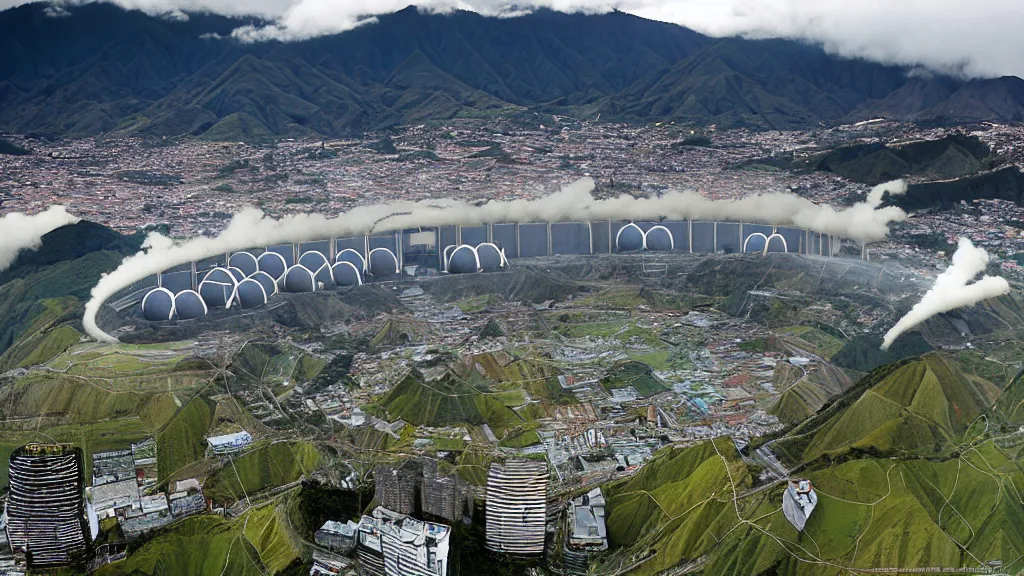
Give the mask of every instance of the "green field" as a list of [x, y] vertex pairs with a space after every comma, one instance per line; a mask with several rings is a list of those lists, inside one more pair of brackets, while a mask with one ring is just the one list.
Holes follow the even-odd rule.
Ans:
[[650, 367], [639, 362], [632, 362], [628, 361], [620, 363], [609, 370], [605, 377], [601, 379], [601, 385], [608, 391], [632, 386], [640, 396], [647, 397], [667, 390], [666, 386], [654, 376]]
[[974, 376], [965, 376], [954, 364], [935, 354], [930, 354], [918, 359], [877, 369], [842, 396], [831, 406], [798, 425], [789, 436], [775, 445], [781, 455], [792, 462], [807, 462], [824, 455], [834, 457], [853, 449], [870, 451], [883, 454], [934, 455], [948, 452], [950, 447], [972, 422], [990, 407], [999, 395], [999, 390], [992, 384]]
[[487, 394], [463, 381], [456, 374], [450, 374], [442, 379], [426, 382], [414, 371], [382, 397], [379, 403], [394, 420], [400, 418], [414, 425], [441, 426], [466, 424], [471, 425], [488, 424], [498, 438], [502, 437], [507, 429], [528, 424], [517, 413], [504, 404], [498, 395]]
[[163, 428], [156, 435], [158, 454], [158, 474], [161, 481], [168, 479], [177, 471], [187, 465], [202, 459], [206, 448], [206, 435], [212, 424], [215, 407], [214, 402], [202, 397], [196, 397], [183, 406]]
[[128, 575], [135, 576], [163, 576], [167, 575], [200, 576], [262, 576], [279, 573], [300, 556], [300, 550], [297, 536], [289, 532], [285, 502], [274, 501], [249, 511], [241, 517], [230, 520], [208, 515], [189, 518], [160, 531], [123, 561], [105, 565], [95, 573], [102, 576]]
[[842, 349], [845, 344], [844, 340], [828, 333], [821, 329], [809, 326], [793, 326], [776, 330], [777, 334], [790, 344], [826, 359], [830, 358]]
[[63, 325], [44, 332], [35, 333], [21, 339], [13, 345], [0, 356], [0, 371], [5, 371], [15, 368], [25, 368], [46, 363], [72, 346], [80, 340], [81, 334], [71, 326]]
[[285, 442], [276, 442], [253, 450], [232, 459], [233, 463], [224, 466], [209, 478], [204, 486], [206, 496], [218, 502], [230, 503], [269, 489], [293, 482], [313, 471], [319, 462], [320, 454], [313, 444], [306, 442], [289, 443]]
[[[652, 576], [679, 564], [703, 557], [703, 573], [742, 576], [753, 574], [838, 575], [865, 568], [976, 567], [995, 559], [1002, 562], [1004, 573], [1017, 573], [1024, 565], [1020, 552], [1024, 537], [1018, 528], [1024, 517], [1024, 504], [1017, 495], [1024, 478], [1024, 474], [1011, 457], [989, 440], [961, 457], [942, 460], [863, 458], [806, 472], [820, 499], [803, 532], [797, 532], [780, 513], [783, 485], [751, 492], [752, 476], [727, 439], [717, 439], [718, 452], [708, 442], [685, 449], [665, 448], [634, 477], [608, 487], [608, 532], [614, 548], [596, 573], [609, 574], [639, 558], [648, 558], [628, 573]], [[733, 505], [733, 494], [741, 495]]]
[[292, 346], [263, 343], [249, 343], [234, 357], [230, 370], [244, 382], [259, 384], [268, 387], [277, 397], [290, 390], [298, 383], [312, 381], [326, 365], [325, 360], [308, 355], [300, 349]]

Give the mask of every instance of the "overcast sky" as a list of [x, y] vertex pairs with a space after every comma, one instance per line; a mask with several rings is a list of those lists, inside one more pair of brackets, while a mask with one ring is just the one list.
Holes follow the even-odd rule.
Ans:
[[[884, 62], [916, 65], [973, 76], [1024, 75], [1024, 0], [535, 0], [531, 3], [565, 11], [601, 12], [615, 8], [645, 17], [680, 24], [713, 36], [741, 34], [758, 37], [784, 37], [804, 39], [823, 44], [829, 51], [848, 56], [859, 56]], [[117, 4], [158, 14], [204, 10], [227, 15], [253, 14], [275, 20], [278, 24], [263, 30], [238, 30], [236, 35], [249, 39], [273, 38], [298, 39], [344, 31], [362, 23], [373, 24], [365, 17], [397, 10], [413, 4], [441, 11], [455, 7], [491, 15], [508, 13], [510, 2], [499, 0], [254, 0], [110, 0]], [[26, 3], [22, 0], [0, 0], [0, 9]]]

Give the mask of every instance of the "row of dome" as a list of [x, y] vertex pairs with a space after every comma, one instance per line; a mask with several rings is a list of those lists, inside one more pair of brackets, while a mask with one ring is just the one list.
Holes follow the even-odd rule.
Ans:
[[[645, 231], [639, 226], [631, 222], [618, 230], [615, 240], [615, 246], [621, 252], [656, 251], [671, 251], [675, 249], [675, 240], [673, 234], [665, 226], [656, 225]], [[742, 248], [743, 253], [756, 252], [789, 252], [788, 244], [784, 236], [776, 232], [766, 235], [760, 232], [750, 233], [743, 241]]]
[[227, 267], [215, 268], [207, 273], [199, 283], [196, 290], [184, 290], [176, 294], [163, 287], [154, 288], [144, 296], [141, 305], [143, 317], [151, 321], [163, 321], [177, 318], [183, 320], [203, 317], [212, 309], [229, 308], [236, 305], [246, 310], [266, 304], [272, 296], [280, 291], [297, 293], [310, 292], [336, 286], [352, 286], [362, 284], [365, 274], [378, 278], [393, 276], [399, 273], [398, 258], [388, 248], [378, 248], [370, 251], [366, 260], [358, 251], [347, 249], [338, 254], [333, 265], [320, 251], [309, 251], [302, 254], [295, 265], [289, 266], [281, 254], [268, 251], [257, 257], [248, 252], [236, 252], [228, 258]]
[[[337, 286], [361, 285], [364, 277], [387, 278], [400, 273], [400, 263], [394, 252], [387, 248], [376, 248], [369, 251], [366, 258], [359, 252], [349, 248], [338, 252], [333, 265], [323, 253], [315, 250], [304, 252], [293, 266], [288, 266], [286, 258], [277, 252], [268, 251], [256, 256], [249, 252], [236, 252], [228, 258], [226, 267], [215, 268], [206, 274], [195, 290], [185, 290], [176, 294], [162, 287], [151, 290], [142, 300], [143, 317], [152, 321], [199, 318], [206, 315], [210, 309], [230, 308], [235, 305], [247, 309], [264, 305], [277, 292], [311, 292]], [[445, 271], [455, 274], [499, 271], [509, 266], [504, 250], [494, 243], [484, 242], [475, 246], [464, 244], [445, 248], [442, 260]], [[615, 246], [619, 252], [670, 251], [675, 250], [675, 240], [670, 230], [658, 224], [645, 231], [633, 222], [617, 230]], [[767, 235], [756, 231], [744, 238], [742, 252], [788, 252], [787, 240], [777, 232]]]

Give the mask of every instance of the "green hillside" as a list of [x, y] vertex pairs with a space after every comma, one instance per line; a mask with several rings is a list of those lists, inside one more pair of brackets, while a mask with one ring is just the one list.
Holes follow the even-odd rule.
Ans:
[[838, 576], [863, 569], [936, 568], [940, 571], [981, 566], [994, 559], [1002, 562], [1005, 573], [1015, 573], [1024, 566], [1024, 560], [1017, 551], [1024, 542], [1018, 523], [1024, 518], [1024, 506], [1017, 494], [1024, 475], [1014, 460], [1017, 454], [986, 440], [960, 456], [941, 460], [869, 458], [852, 460], [804, 473], [814, 485], [820, 501], [801, 534], [781, 515], [782, 484], [753, 487], [753, 470], [740, 460], [730, 440], [722, 438], [687, 448], [663, 448], [636, 476], [606, 487], [608, 531], [613, 550], [597, 564], [596, 574], [617, 574], [628, 565], [628, 574], [651, 575], [694, 562], [702, 574], [742, 576], [781, 574]]
[[19, 156], [30, 155], [32, 152], [20, 146], [14, 144], [4, 139], [0, 139], [0, 155], [6, 155]]
[[486, 394], [450, 373], [443, 378], [426, 382], [421, 374], [414, 371], [383, 396], [379, 403], [393, 419], [402, 419], [414, 425], [440, 426], [466, 424], [473, 425], [488, 424], [499, 438], [508, 429], [521, 425], [525, 422], [512, 410], [504, 405], [497, 396]]
[[115, 252], [102, 251], [88, 254], [75, 260], [60, 262], [44, 267], [26, 276], [12, 279], [0, 285], [0, 351], [5, 351], [43, 317], [51, 322], [68, 315], [68, 319], [75, 314], [78, 304], [88, 298], [89, 292], [103, 273], [113, 270], [121, 261], [124, 256]]
[[48, 315], [44, 314], [38, 317], [32, 327], [28, 329], [26, 336], [17, 341], [13, 346], [0, 355], [0, 373], [15, 368], [24, 368], [45, 363], [62, 353], [80, 340], [81, 334], [71, 326], [63, 325], [42, 331], [36, 331], [36, 326], [42, 324], [48, 328]]
[[717, 546], [716, 533], [725, 534], [729, 530], [720, 528], [737, 519], [731, 501], [734, 483], [740, 489], [750, 488], [753, 480], [729, 439], [720, 438], [688, 448], [664, 448], [633, 477], [606, 488], [608, 533], [611, 544], [618, 549], [604, 565], [603, 573], [612, 573], [637, 558], [646, 558], [644, 562], [628, 573], [639, 575], [653, 575], [683, 562], [700, 557], [712, 551]]
[[607, 391], [630, 387], [634, 388], [641, 397], [648, 397], [668, 389], [654, 374], [650, 367], [640, 362], [627, 361], [622, 362], [611, 368], [601, 380], [601, 384]]
[[213, 402], [203, 397], [195, 397], [182, 407], [166, 425], [156, 435], [158, 455], [158, 474], [161, 481], [168, 479], [177, 471], [185, 466], [203, 458], [206, 448], [206, 435], [213, 421], [215, 406]]
[[263, 576], [280, 573], [301, 555], [296, 536], [290, 533], [284, 505], [275, 501], [250, 510], [243, 516], [230, 520], [208, 515], [189, 518], [157, 532], [152, 538], [146, 541], [125, 560], [105, 565], [96, 574], [103, 576], [125, 575], [138, 576], [167, 576], [171, 575], [194, 576]]
[[276, 396], [284, 393], [300, 382], [307, 382], [314, 379], [327, 363], [321, 359], [308, 355], [300, 349], [290, 346], [265, 343], [248, 343], [234, 356], [230, 369], [233, 374], [245, 382], [267, 386]]
[[219, 502], [230, 503], [265, 490], [294, 482], [303, 476], [308, 476], [316, 467], [319, 462], [320, 455], [315, 446], [307, 442], [277, 442], [253, 450], [232, 459], [232, 463], [220, 469], [209, 478], [204, 487], [205, 496]]
[[800, 369], [788, 363], [781, 362], [776, 365], [773, 383], [781, 392], [768, 411], [779, 418], [784, 424], [795, 425], [812, 415], [827, 403], [841, 394], [852, 385], [851, 378], [840, 369], [828, 364], [819, 366], [807, 375]]
[[882, 341], [881, 336], [858, 335], [849, 340], [831, 359], [832, 364], [860, 372], [867, 372], [886, 364], [908, 357], [921, 355], [932, 351], [933, 347], [916, 332], [904, 335], [897, 339], [889, 350], [883, 352], [880, 348]]
[[1016, 428], [1024, 424], [1024, 370], [1021, 370], [1013, 379], [1002, 392], [992, 407], [991, 412], [996, 421], [1008, 427]]
[[880, 368], [871, 373], [827, 409], [800, 424], [786, 437], [772, 445], [783, 456], [792, 463], [808, 462], [824, 455], [836, 457], [852, 449], [888, 454], [936, 455], [948, 452], [950, 446], [999, 396], [999, 388], [977, 376], [966, 377], [955, 364], [936, 354], [928, 354], [920, 358]]
[[976, 136], [954, 134], [935, 140], [916, 140], [911, 142], [888, 145], [879, 143], [857, 144], [841, 147], [807, 160], [807, 164], [817, 170], [831, 172], [853, 181], [873, 185], [908, 176], [917, 176], [932, 180], [946, 180], [973, 174], [983, 169], [991, 153], [988, 146]]

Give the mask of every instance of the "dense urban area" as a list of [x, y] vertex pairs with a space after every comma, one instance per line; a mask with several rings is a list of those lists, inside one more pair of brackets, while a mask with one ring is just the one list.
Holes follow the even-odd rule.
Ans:
[[[1016, 404], [1022, 311], [1014, 296], [936, 318], [880, 353], [880, 337], [948, 264], [959, 238], [969, 238], [992, 257], [987, 271], [1019, 282], [1024, 261], [1024, 207], [1001, 191], [921, 206], [915, 189], [1024, 168], [1024, 126], [988, 124], [933, 129], [880, 120], [805, 131], [698, 130], [669, 123], [629, 125], [536, 114], [536, 121], [440, 121], [350, 140], [282, 140], [259, 144], [107, 137], [51, 141], [10, 134], [2, 137], [30, 154], [0, 156], [0, 209], [34, 214], [53, 204], [120, 233], [117, 241], [62, 263], [48, 235], [37, 253], [23, 252], [0, 287], [2, 298], [31, 298], [10, 315], [0, 362], [0, 442], [6, 503], [0, 573], [21, 574], [70, 566], [103, 574], [366, 574], [382, 575], [529, 574], [759, 574], [773, 566], [821, 566], [829, 574], [899, 571], [985, 573], [1024, 569], [1013, 524], [1024, 479], [1012, 456], [1024, 443]], [[121, 291], [99, 316], [118, 344], [83, 337], [80, 308], [96, 280], [141, 246], [141, 232], [158, 231], [177, 239], [220, 233], [237, 210], [254, 205], [272, 217], [308, 212], [333, 215], [370, 203], [448, 198], [472, 202], [539, 198], [586, 176], [596, 180], [595, 196], [653, 196], [684, 188], [718, 200], [780, 190], [839, 208], [859, 201], [890, 173], [861, 174], [829, 154], [860, 147], [902, 158], [891, 175], [908, 180], [907, 221], [893, 223], [888, 239], [863, 247], [850, 242], [830, 255], [649, 253], [551, 256], [501, 261], [500, 271], [464, 275], [414, 269], [303, 295], [279, 285], [253, 309], [231, 308], [230, 290], [217, 311], [199, 286], [204, 318], [173, 318], [173, 293], [162, 322], [144, 319], [140, 291]], [[49, 265], [64, 266], [43, 282], [69, 286], [71, 297], [28, 284]], [[946, 147], [925, 161], [906, 160], [918, 146]]]

